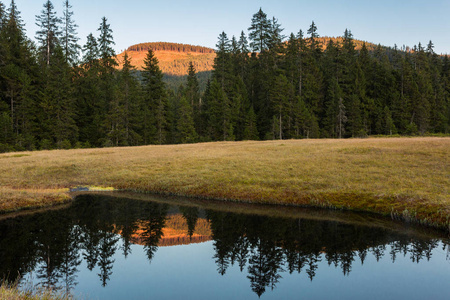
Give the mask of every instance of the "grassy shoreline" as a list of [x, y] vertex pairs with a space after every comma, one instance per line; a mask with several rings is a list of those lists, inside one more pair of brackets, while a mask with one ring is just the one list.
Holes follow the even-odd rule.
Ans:
[[78, 186], [114, 187], [121, 190], [145, 192], [257, 203], [306, 206], [373, 212], [444, 229], [450, 231], [450, 138], [429, 137], [425, 138], [381, 138], [338, 140], [299, 140], [252, 142], [226, 142], [182, 145], [68, 150], [10, 153], [0, 155], [0, 212], [5, 213], [30, 208], [45, 207], [70, 201], [69, 189]]

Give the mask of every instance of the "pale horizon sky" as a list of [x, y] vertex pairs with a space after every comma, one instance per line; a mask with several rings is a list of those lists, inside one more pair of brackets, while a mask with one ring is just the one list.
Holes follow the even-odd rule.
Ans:
[[[132, 45], [139, 43], [163, 41], [199, 45], [214, 48], [219, 34], [224, 30], [231, 39], [232, 35], [239, 36], [242, 29], [247, 35], [252, 15], [262, 8], [269, 18], [276, 17], [285, 29], [284, 34], [288, 36], [292, 32], [297, 33], [301, 28], [305, 33], [314, 19], [320, 36], [341, 36], [347, 27], [351, 30], [355, 38], [387, 46], [408, 46], [412, 47], [420, 42], [426, 46], [431, 39], [435, 46], [435, 53], [450, 54], [450, 18], [446, 15], [450, 14], [450, 0], [436, 0], [423, 1], [413, 0], [383, 0], [375, 1], [325, 0], [319, 1], [289, 0], [267, 1], [248, 0], [244, 1], [231, 0], [218, 2], [209, 0], [175, 0], [171, 1], [135, 0], [122, 1], [108, 0], [70, 0], [74, 13], [73, 17], [78, 26], [78, 35], [80, 39], [80, 46], [84, 44], [89, 33], [99, 36], [97, 30], [103, 16], [107, 18], [113, 32], [116, 52], [120, 52]], [[35, 23], [35, 16], [41, 13], [45, 0], [16, 0], [16, 4], [26, 25], [27, 36], [33, 39], [37, 30]], [[63, 0], [52, 1], [59, 16], [62, 16]], [[11, 0], [0, 0], [8, 8]]]

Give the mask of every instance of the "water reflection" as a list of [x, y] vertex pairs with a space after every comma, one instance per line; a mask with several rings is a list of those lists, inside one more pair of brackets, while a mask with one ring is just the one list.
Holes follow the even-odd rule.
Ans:
[[363, 264], [370, 253], [379, 261], [387, 255], [394, 264], [399, 256], [409, 257], [413, 264], [432, 259], [433, 251], [438, 248], [449, 253], [449, 245], [440, 239], [399, 233], [386, 229], [327, 221], [242, 214], [185, 206], [171, 206], [167, 203], [131, 200], [94, 196], [83, 196], [66, 209], [19, 217], [0, 222], [0, 274], [11, 282], [32, 272], [39, 285], [71, 291], [76, 285], [82, 263], [91, 271], [96, 270], [100, 286], [106, 287], [114, 271], [115, 258], [119, 255], [126, 257], [132, 255], [132, 244], [143, 245], [149, 265], [157, 254], [159, 247], [201, 242], [213, 240], [214, 258], [218, 274], [225, 275], [231, 266], [237, 265], [241, 272], [245, 273], [252, 291], [258, 296], [276, 288], [286, 274], [304, 273], [312, 282], [322, 261], [341, 269], [343, 276], [348, 276], [352, 271], [352, 267], [356, 262]]

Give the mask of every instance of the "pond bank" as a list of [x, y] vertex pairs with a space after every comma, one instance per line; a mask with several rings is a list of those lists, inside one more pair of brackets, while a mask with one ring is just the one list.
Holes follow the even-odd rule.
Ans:
[[181, 145], [42, 151], [0, 155], [0, 211], [4, 213], [26, 208], [45, 207], [70, 201], [69, 188], [94, 185], [124, 190], [256, 203], [317, 207], [372, 212], [443, 229], [450, 230], [450, 201], [449, 197], [450, 177], [450, 138], [372, 138], [368, 139], [334, 140], [300, 140], [253, 142], [230, 142]]

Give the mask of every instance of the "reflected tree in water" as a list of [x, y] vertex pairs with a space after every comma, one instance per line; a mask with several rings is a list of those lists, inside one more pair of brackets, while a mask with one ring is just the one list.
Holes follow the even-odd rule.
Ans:
[[[152, 202], [102, 197], [81, 197], [68, 209], [10, 219], [0, 222], [0, 273], [10, 281], [15, 281], [18, 275], [23, 276], [33, 271], [43, 286], [64, 288], [67, 292], [75, 286], [81, 262], [85, 263], [88, 269], [97, 273], [102, 286], [106, 286], [112, 275], [117, 249], [126, 258], [131, 252], [131, 244], [136, 241], [143, 246], [149, 262], [153, 259], [163, 234], [169, 210], [173, 213], [179, 211], [187, 222], [187, 233], [192, 236], [202, 212], [198, 208], [186, 207], [172, 209], [166, 204]], [[352, 273], [352, 266], [357, 259], [363, 265], [370, 254], [379, 262], [386, 254], [395, 263], [400, 255], [416, 263], [432, 259], [433, 250], [442, 244], [450, 261], [449, 245], [438, 239], [418, 238], [407, 233], [403, 234], [385, 229], [360, 226], [329, 221], [265, 217], [208, 210], [204, 213], [209, 223], [213, 241], [214, 259], [219, 274], [225, 275], [228, 269], [236, 264], [241, 272], [245, 272], [254, 293], [261, 297], [268, 289], [275, 289], [285, 273], [304, 273], [306, 279], [313, 280], [323, 262], [342, 271], [345, 277]]]
[[411, 254], [410, 259], [415, 262], [425, 257], [429, 257], [438, 244], [435, 240], [426, 240], [411, 239], [409, 235], [394, 234], [388, 230], [377, 229], [329, 221], [299, 220], [242, 215], [221, 212], [207, 211], [207, 216], [210, 222], [213, 235], [215, 253], [214, 257], [219, 275], [224, 275], [231, 262], [238, 261], [241, 272], [245, 270], [246, 265], [251, 288], [259, 297], [269, 288], [274, 289], [282, 277], [282, 273], [288, 271], [289, 273], [305, 271], [306, 276], [312, 281], [316, 275], [321, 261], [325, 260], [328, 264], [341, 269], [345, 277], [351, 273], [353, 262], [358, 259], [363, 266], [369, 251], [378, 262], [383, 258], [387, 250], [386, 246], [391, 245], [389, 252], [393, 261], [398, 254]]
[[145, 209], [144, 216], [145, 214], [145, 221], [142, 222], [142, 227], [143, 232], [141, 236], [144, 244], [144, 248], [146, 252], [149, 262], [151, 262], [158, 248], [158, 244], [161, 239], [163, 235], [163, 229], [165, 226], [165, 224], [169, 207], [167, 204], [150, 203]]
[[100, 274], [99, 272], [98, 275], [102, 283], [102, 286], [105, 287], [110, 278], [112, 274], [113, 265], [115, 261], [112, 257], [113, 257], [117, 249], [117, 243], [119, 239], [117, 235], [111, 232], [107, 231], [102, 231], [100, 237], [99, 247], [98, 251], [99, 255], [97, 264], [100, 270]]
[[78, 268], [81, 263], [80, 246], [80, 227], [74, 225], [69, 228], [66, 236], [62, 242], [61, 249], [62, 256], [61, 259], [61, 264], [59, 267], [59, 272], [62, 276], [65, 292], [68, 293], [77, 285], [76, 277], [77, 279]]
[[196, 224], [199, 217], [199, 209], [196, 207], [180, 207], [179, 209], [183, 216], [186, 221], [188, 229], [188, 234], [191, 239], [194, 233]]

